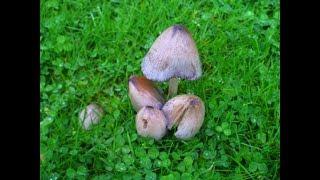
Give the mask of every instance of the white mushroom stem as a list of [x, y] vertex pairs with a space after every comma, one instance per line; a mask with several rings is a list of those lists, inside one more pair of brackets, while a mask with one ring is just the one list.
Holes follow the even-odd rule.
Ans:
[[171, 97], [177, 94], [178, 86], [178, 82], [179, 84], [178, 78], [173, 77], [173, 79], [172, 77], [169, 81], [169, 87], [168, 96]]

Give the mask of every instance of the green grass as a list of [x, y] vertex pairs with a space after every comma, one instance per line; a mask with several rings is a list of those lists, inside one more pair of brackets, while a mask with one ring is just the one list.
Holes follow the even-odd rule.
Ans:
[[[126, 1], [114, 0], [109, 2], [104, 0], [43, 0], [41, 4], [41, 49], [40, 53], [41, 73], [40, 79], [41, 97], [41, 143], [40, 148], [44, 159], [41, 163], [41, 179], [180, 179], [274, 179], [280, 179], [280, 117], [279, 72], [280, 67], [279, 36], [279, 1], [243, 1], [239, 0], [219, 1]], [[135, 129], [135, 113], [128, 97], [128, 78], [133, 74], [141, 75], [141, 60], [161, 31], [176, 23], [182, 24], [188, 28], [197, 44], [203, 66], [203, 76], [197, 81], [180, 81], [178, 94], [192, 93], [200, 97], [205, 103], [206, 111], [204, 123], [199, 133], [191, 141], [180, 141], [175, 138], [172, 131], [159, 142], [138, 136]], [[83, 131], [78, 122], [78, 113], [91, 102], [96, 102], [104, 109], [105, 113], [100, 123], [90, 131]], [[166, 93], [168, 87], [168, 83], [157, 83]]]

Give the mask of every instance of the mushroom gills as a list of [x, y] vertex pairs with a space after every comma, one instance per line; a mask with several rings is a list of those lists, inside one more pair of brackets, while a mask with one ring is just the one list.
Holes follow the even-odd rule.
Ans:
[[188, 139], [194, 136], [198, 132], [201, 127], [203, 123], [205, 112], [205, 108], [203, 103], [199, 97], [192, 95], [180, 95], [171, 99], [164, 105], [162, 109], [167, 119], [167, 127], [170, 131], [173, 127], [177, 127], [177, 131], [175, 132], [175, 136], [180, 139]]

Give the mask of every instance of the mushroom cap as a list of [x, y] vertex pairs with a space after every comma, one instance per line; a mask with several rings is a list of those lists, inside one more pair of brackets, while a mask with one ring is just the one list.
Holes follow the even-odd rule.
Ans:
[[150, 137], [159, 140], [165, 135], [167, 131], [166, 126], [166, 121], [167, 121], [162, 111], [153, 107], [149, 106], [146, 106], [139, 110], [139, 111], [136, 116], [136, 129], [139, 135], [140, 135], [144, 137]]
[[91, 103], [84, 109], [79, 113], [79, 119], [82, 126], [85, 130], [87, 130], [91, 129], [91, 126], [95, 124], [98, 124], [103, 114], [103, 112], [102, 108], [97, 105], [98, 104]]
[[174, 126], [178, 125], [177, 131], [175, 132], [175, 136], [180, 139], [188, 139], [194, 136], [199, 130], [203, 124], [205, 112], [205, 108], [204, 104], [200, 98], [196, 96], [192, 95], [180, 95], [171, 99], [163, 106], [162, 110], [166, 117], [168, 122], [167, 127], [170, 131]]
[[197, 48], [193, 39], [191, 35], [186, 28], [180, 25], [173, 25], [160, 34], [160, 35], [155, 41], [144, 58], [141, 65], [143, 74], [149, 79], [156, 81], [166, 81], [174, 77], [179, 78], [191, 80], [197, 79], [201, 76], [202, 72], [201, 64]]
[[154, 107], [158, 109], [162, 108], [162, 107], [164, 103], [165, 102], [161, 92], [154, 84], [154, 83], [143, 76], [134, 76], [134, 75], [129, 78], [129, 97], [133, 106], [136, 111], [139, 111], [142, 107], [146, 106], [150, 106]]

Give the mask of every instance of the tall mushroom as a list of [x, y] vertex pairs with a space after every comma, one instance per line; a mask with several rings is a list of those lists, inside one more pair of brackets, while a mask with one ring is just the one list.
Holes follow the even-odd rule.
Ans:
[[169, 80], [169, 96], [172, 96], [176, 94], [178, 89], [178, 78], [190, 80], [194, 80], [199, 78], [201, 76], [202, 72], [201, 64], [197, 48], [193, 39], [191, 35], [186, 28], [181, 25], [173, 25], [160, 34], [160, 35], [155, 41], [146, 55], [143, 60], [141, 65], [143, 74], [149, 79], [155, 81], [165, 81]]

